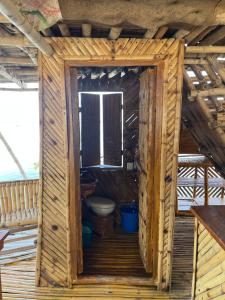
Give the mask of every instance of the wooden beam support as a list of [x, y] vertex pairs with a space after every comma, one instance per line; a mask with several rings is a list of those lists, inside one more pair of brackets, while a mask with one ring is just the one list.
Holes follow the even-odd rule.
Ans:
[[199, 97], [203, 98], [209, 96], [218, 96], [225, 95], [225, 88], [212, 88], [214, 89], [202, 90], [197, 90], [193, 91], [192, 89], [191, 93], [191, 97], [195, 97], [199, 98]]
[[189, 33], [190, 31], [183, 29], [181, 29], [177, 31], [173, 36], [174, 38], [181, 39], [185, 38]]
[[225, 83], [225, 69], [223, 65], [214, 57], [207, 57], [207, 59], [211, 66], [213, 67], [214, 71], [214, 72], [218, 73], [223, 82]]
[[38, 88], [19, 88], [21, 89], [13, 88], [0, 88], [0, 91], [6, 91], [13, 92], [11, 91], [16, 92], [31, 92], [38, 91]]
[[69, 29], [68, 25], [63, 23], [59, 23], [58, 26], [60, 30], [62, 36], [65, 37], [69, 37], [71, 35]]
[[27, 54], [35, 65], [37, 65], [37, 50], [35, 49], [31, 49], [23, 47], [19, 47], [23, 52]]
[[7, 64], [22, 65], [34, 65], [34, 64], [31, 60], [30, 58], [24, 57], [25, 58], [21, 57], [13, 57], [7, 56], [9, 57], [4, 56], [0, 56], [0, 64], [7, 65]]
[[7, 71], [12, 71], [15, 75], [20, 76], [38, 76], [38, 71], [35, 69], [19, 69], [7, 68]]
[[207, 30], [207, 26], [200, 26], [196, 28], [189, 33], [185, 38], [185, 39], [187, 42], [188, 43], [192, 42], [195, 38], [197, 38], [206, 28]]
[[5, 36], [0, 36], [0, 46], [4, 46], [11, 47], [9, 46], [16, 47], [35, 47], [31, 42], [24, 37]]
[[189, 45], [196, 45], [199, 41], [200, 43], [201, 44], [200, 40], [201, 42], [207, 34], [208, 34], [216, 28], [216, 26], [210, 26], [208, 27], [202, 31], [199, 35], [190, 42]]
[[7, 71], [3, 66], [0, 66], [0, 75], [7, 79], [8, 79], [12, 82], [17, 84], [20, 88], [25, 88], [26, 86], [26, 85], [22, 80], [18, 79], [16, 75], [11, 72]]
[[91, 24], [85, 23], [83, 24], [82, 25], [82, 35], [85, 37], [90, 37], [91, 36], [92, 26]]
[[1, 0], [0, 3], [0, 10], [2, 14], [10, 20], [10, 22], [16, 26], [36, 47], [46, 55], [50, 56], [52, 55], [54, 51], [53, 49], [40, 34], [29, 22], [27, 18], [23, 15], [15, 3], [9, 0]]
[[156, 33], [158, 29], [156, 28], [152, 29], [149, 29], [145, 32], [144, 37], [144, 38], [148, 38], [149, 39], [153, 38]]
[[[204, 65], [204, 69], [207, 73], [209, 77], [213, 84], [213, 87], [221, 87], [222, 85], [222, 81], [220, 76], [218, 76], [217, 71], [215, 71], [213, 66], [212, 66], [210, 62], [208, 65]], [[207, 59], [208, 61], [208, 56]]]
[[156, 33], [154, 37], [154, 39], [162, 39], [166, 32], [167, 32], [168, 28], [167, 26], [163, 26], [159, 28]]
[[203, 40], [198, 44], [200, 45], [213, 45], [217, 42], [225, 38], [225, 26], [222, 26], [222, 27], [214, 31]]
[[[33, 82], [38, 82], [38, 76], [17, 76], [18, 78], [19, 79], [25, 83], [31, 83], [29, 82], [35, 83]], [[9, 81], [11, 80], [5, 78], [0, 75], [0, 82], [3, 83], [9, 83], [13, 81]]]
[[195, 58], [197, 59], [191, 58], [185, 58], [184, 60], [184, 64], [189, 65], [197, 65], [195, 64], [200, 65], [206, 65], [210, 63], [205, 59], [203, 58]]
[[112, 40], [114, 40], [118, 39], [122, 30], [122, 28], [120, 27], [112, 27], [110, 30], [108, 38]]
[[225, 53], [225, 46], [189, 46], [187, 47], [186, 48], [186, 53], [198, 54], [213, 53], [217, 54], [221, 54]]

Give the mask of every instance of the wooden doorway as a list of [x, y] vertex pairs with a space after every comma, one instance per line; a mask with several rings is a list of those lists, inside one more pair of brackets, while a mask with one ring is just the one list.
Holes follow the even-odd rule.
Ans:
[[[158, 122], [161, 123], [162, 116], [160, 106], [156, 106], [157, 72], [157, 67], [147, 68], [141, 73], [140, 78], [139, 105], [139, 111], [140, 115], [139, 122], [139, 161], [138, 166], [139, 172], [139, 238], [137, 235], [137, 242], [139, 245], [139, 251], [143, 265], [143, 275], [141, 280], [141, 275], [134, 276], [127, 276], [127, 280], [131, 279], [134, 284], [136, 276], [137, 283], [150, 285], [154, 284], [154, 277], [157, 273], [157, 242], [159, 214], [159, 200], [156, 195], [160, 195], [154, 186], [158, 187], [156, 180], [152, 174], [156, 173], [157, 164], [154, 163], [157, 156], [155, 152], [155, 136], [160, 136], [160, 133], [155, 131], [157, 127], [155, 126], [156, 110], [157, 109]], [[84, 268], [83, 258], [82, 235], [81, 206], [81, 202], [78, 194], [72, 201], [74, 202], [73, 209], [75, 211], [71, 210], [71, 217], [75, 215], [74, 234], [73, 238], [76, 242], [76, 247], [74, 250], [75, 268], [77, 273], [74, 277], [74, 282], [96, 282], [96, 275], [100, 283], [100, 274], [102, 277], [102, 282], [111, 278], [111, 282], [118, 282], [118, 278], [124, 277], [124, 272], [113, 272], [109, 270], [107, 275], [107, 269], [103, 273], [101, 267], [97, 268], [95, 277], [93, 273], [93, 268]], [[71, 188], [71, 195], [74, 195], [74, 191], [79, 191], [79, 188], [74, 188], [78, 183], [80, 169], [80, 165], [78, 161], [80, 145], [79, 144], [79, 126], [78, 91], [77, 76], [78, 72], [76, 68], [68, 68], [67, 75], [69, 75], [70, 88], [71, 100], [74, 102], [67, 105], [72, 108], [72, 114], [69, 126], [73, 126], [69, 130], [74, 138], [73, 143], [74, 150], [69, 152], [75, 162], [73, 155], [77, 156], [76, 163], [72, 164], [70, 171], [74, 175], [70, 178], [76, 178], [75, 182], [70, 182]], [[95, 252], [97, 248], [100, 256], [103, 252], [104, 246], [91, 249]], [[93, 255], [89, 251], [88, 262], [94, 260]], [[120, 262], [120, 256], [117, 256], [117, 260], [111, 263], [116, 264]], [[159, 104], [161, 100], [158, 96], [157, 100]], [[106, 255], [104, 260], [110, 259]], [[129, 244], [129, 239], [124, 238]], [[135, 268], [131, 274], [135, 274]], [[109, 238], [114, 240], [113, 235]], [[79, 276], [84, 272], [85, 275]], [[105, 276], [101, 275], [105, 272]], [[88, 100], [92, 99], [89, 96]], [[106, 242], [105, 247], [108, 247]], [[114, 273], [118, 275], [113, 276]]]
[[71, 122], [70, 97], [71, 99], [69, 76], [65, 76], [69, 67], [94, 66], [128, 66], [132, 65], [143, 66], [155, 66], [157, 70], [157, 105], [159, 98], [163, 116], [162, 123], [156, 122], [156, 126], [159, 127], [157, 140], [161, 141], [156, 145], [158, 178], [160, 183], [155, 183], [158, 191], [157, 195], [159, 204], [159, 229], [157, 238], [159, 242], [158, 249], [157, 273], [154, 274], [155, 281], [159, 288], [168, 288], [171, 276], [171, 264], [173, 241], [174, 213], [177, 167], [177, 156], [179, 144], [180, 110], [183, 61], [183, 45], [182, 41], [172, 39], [166, 40], [132, 39], [120, 39], [113, 41], [102, 39], [68, 38], [49, 38], [50, 42], [55, 51], [53, 56], [47, 57], [40, 53], [39, 58], [40, 92], [41, 140], [41, 179], [39, 204], [40, 210], [39, 223], [37, 267], [37, 284], [43, 286], [49, 285], [60, 286], [71, 286], [73, 281], [76, 280], [78, 271], [77, 262], [79, 255], [77, 251], [77, 238], [74, 234], [76, 226], [76, 216], [72, 215], [74, 200], [79, 192], [71, 189], [69, 182], [79, 179], [69, 171], [76, 162], [70, 154], [75, 136], [70, 132], [72, 127], [68, 126]]

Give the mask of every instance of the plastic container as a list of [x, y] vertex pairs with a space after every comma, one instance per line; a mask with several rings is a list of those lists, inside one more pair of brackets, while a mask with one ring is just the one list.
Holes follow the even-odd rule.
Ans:
[[120, 211], [121, 213], [121, 224], [122, 228], [125, 232], [130, 233], [137, 232], [138, 230], [138, 205], [133, 203], [131, 204], [122, 206]]
[[84, 221], [82, 227], [82, 231], [83, 247], [85, 248], [89, 248], [91, 244], [92, 240], [92, 234], [93, 232], [92, 227], [90, 222], [86, 221]]

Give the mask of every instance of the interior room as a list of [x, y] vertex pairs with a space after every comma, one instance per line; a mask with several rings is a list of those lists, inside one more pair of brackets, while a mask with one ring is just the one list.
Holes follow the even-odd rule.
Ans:
[[145, 159], [139, 150], [142, 142], [139, 132], [143, 129], [140, 118], [139, 106], [144, 100], [140, 98], [140, 83], [142, 74], [151, 68], [133, 66], [127, 67], [82, 68], [78, 69], [80, 144], [80, 169], [82, 213], [83, 265], [83, 275], [135, 276], [140, 277], [151, 277], [151, 270], [144, 265], [141, 255], [141, 246], [138, 235], [139, 217], [138, 212], [141, 208], [139, 204], [140, 190], [139, 181], [143, 181], [143, 170], [139, 159]]

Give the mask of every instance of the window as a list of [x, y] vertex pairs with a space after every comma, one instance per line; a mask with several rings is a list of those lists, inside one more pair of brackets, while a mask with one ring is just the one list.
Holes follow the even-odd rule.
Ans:
[[79, 94], [79, 107], [80, 129], [80, 135], [81, 165], [82, 167], [97, 166], [114, 166], [121, 167], [123, 164], [123, 137], [122, 133], [123, 127], [123, 96], [122, 92], [83, 92]]

